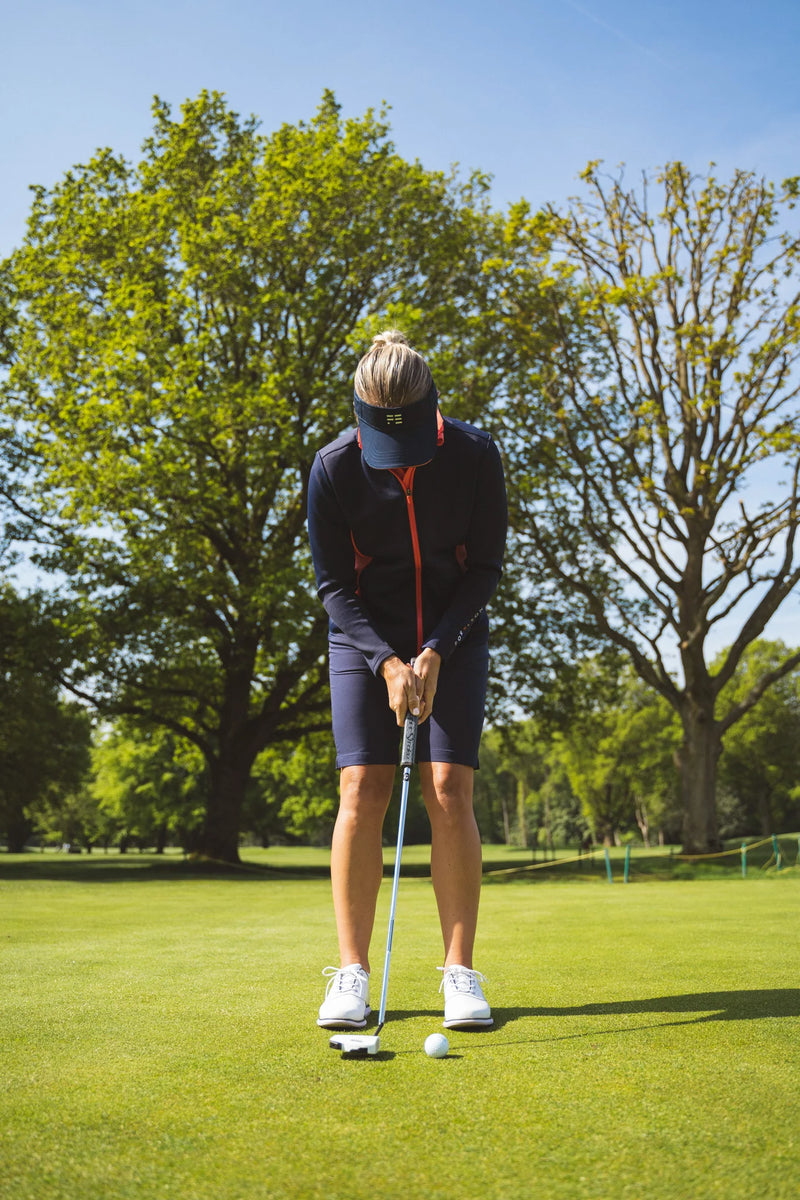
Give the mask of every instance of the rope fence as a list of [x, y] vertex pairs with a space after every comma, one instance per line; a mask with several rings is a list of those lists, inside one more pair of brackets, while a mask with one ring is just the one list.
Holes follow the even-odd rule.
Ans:
[[[758, 841], [748, 842], [744, 841], [739, 845], [726, 850], [704, 854], [685, 854], [671, 852], [667, 855], [659, 856], [664, 862], [681, 861], [695, 863], [740, 856], [742, 878], [747, 877], [748, 867], [747, 857], [750, 852], [771, 844], [772, 853], [767, 861], [760, 866], [760, 871], [800, 870], [800, 835], [796, 840], [796, 851], [793, 863], [789, 861], [781, 846], [781, 840], [778, 835], [771, 835]], [[590, 852], [570, 857], [558, 858], [484, 872], [487, 878], [525, 874], [567, 865], [594, 861], [594, 853]], [[632, 856], [631, 845], [625, 847], [623, 882], [629, 882]], [[610, 851], [604, 846], [603, 851], [606, 874], [609, 884], [614, 880]], [[793, 835], [783, 837], [783, 841], [794, 841]]]

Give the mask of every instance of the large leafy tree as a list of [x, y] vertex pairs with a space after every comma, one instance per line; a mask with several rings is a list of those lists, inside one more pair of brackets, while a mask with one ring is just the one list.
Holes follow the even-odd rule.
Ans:
[[[507, 418], [516, 458], [529, 463], [527, 477], [514, 495], [514, 517], [531, 570], [560, 587], [580, 627], [625, 652], [641, 679], [659, 692], [681, 719], [680, 760], [684, 847], [690, 851], [714, 850], [719, 843], [715, 804], [716, 771], [723, 737], [772, 685], [800, 662], [796, 649], [755, 675], [745, 695], [724, 692], [746, 651], [800, 582], [796, 545], [800, 470], [800, 243], [792, 211], [799, 188], [794, 180], [778, 188], [740, 171], [727, 183], [694, 177], [678, 162], [636, 189], [602, 175], [595, 163], [584, 174], [588, 195], [563, 212], [551, 207], [528, 221], [531, 251], [549, 264], [536, 287], [560, 333], [553, 343], [550, 369], [532, 368], [524, 343]], [[713, 667], [708, 647], [722, 622], [730, 645]], [[576, 297], [582, 319], [574, 322]], [[565, 286], [574, 302], [564, 304]]]
[[307, 476], [315, 450], [351, 423], [351, 371], [378, 320], [414, 324], [424, 312], [441, 364], [474, 299], [485, 181], [460, 182], [399, 158], [382, 115], [345, 120], [328, 92], [313, 120], [261, 135], [254, 119], [241, 120], [218, 94], [202, 94], [175, 117], [163, 102], [154, 103], [154, 130], [136, 164], [104, 150], [49, 189], [37, 188], [24, 243], [3, 269], [6, 311], [13, 311], [5, 398], [32, 481], [30, 503], [49, 524], [41, 561], [66, 573], [66, 588], [79, 603], [77, 630], [91, 648], [83, 693], [108, 714], [124, 714], [189, 739], [204, 755], [209, 783], [199, 849], [216, 859], [235, 860], [247, 781], [256, 756], [266, 747], [326, 724], [325, 618], [312, 589], [304, 527]]

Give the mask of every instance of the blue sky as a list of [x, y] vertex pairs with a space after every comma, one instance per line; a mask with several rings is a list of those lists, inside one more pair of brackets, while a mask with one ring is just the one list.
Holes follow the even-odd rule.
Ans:
[[[735, 167], [751, 168], [777, 181], [800, 171], [800, 92], [797, 63], [800, 46], [800, 4], [795, 0], [695, 0], [656, 5], [617, 0], [495, 0], [491, 5], [473, 0], [409, 0], [393, 6], [326, 0], [158, 0], [116, 5], [112, 0], [28, 0], [1, 6], [2, 68], [0, 75], [0, 257], [22, 239], [32, 183], [51, 184], [103, 145], [134, 159], [151, 126], [150, 102], [156, 92], [175, 107], [204, 88], [224, 91], [237, 112], [259, 115], [266, 131], [313, 115], [324, 87], [332, 88], [349, 116], [387, 102], [398, 151], [433, 168], [479, 168], [494, 176], [493, 198], [500, 208], [524, 195], [533, 203], [563, 202], [581, 188], [576, 176], [589, 159], [602, 158], [611, 168], [624, 161], [631, 177], [678, 157], [702, 173], [713, 159], [725, 176]], [[796, 643], [797, 609], [785, 606], [769, 630]]]
[[632, 174], [678, 157], [700, 172], [714, 159], [726, 175], [733, 166], [751, 167], [777, 180], [800, 170], [800, 89], [797, 82], [800, 4], [781, 0], [645, 4], [622, 0], [497, 0], [491, 5], [470, 0], [412, 0], [385, 8], [367, 2], [218, 0], [148, 0], [121, 5], [105, 0], [29, 0], [2, 8], [0, 256], [22, 239], [31, 183], [49, 184], [105, 144], [134, 158], [151, 125], [150, 104], [155, 92], [176, 106], [203, 88], [222, 90], [239, 113], [259, 115], [266, 130], [313, 115], [323, 88], [331, 86], [348, 115], [389, 102], [395, 141], [400, 152], [436, 169], [458, 161], [465, 169], [480, 168], [494, 175], [494, 200], [499, 207], [523, 195], [535, 203], [564, 200], [578, 189], [576, 175], [590, 158], [625, 164]]

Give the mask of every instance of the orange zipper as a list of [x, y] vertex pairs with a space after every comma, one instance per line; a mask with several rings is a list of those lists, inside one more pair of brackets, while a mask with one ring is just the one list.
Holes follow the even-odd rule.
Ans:
[[411, 467], [404, 471], [394, 468], [392, 472], [402, 485], [406, 496], [407, 510], [411, 537], [415, 571], [415, 590], [417, 637], [417, 656], [421, 653], [423, 640], [422, 586], [421, 563], [421, 556], [414, 504], [413, 497], [413, 483], [416, 467]]

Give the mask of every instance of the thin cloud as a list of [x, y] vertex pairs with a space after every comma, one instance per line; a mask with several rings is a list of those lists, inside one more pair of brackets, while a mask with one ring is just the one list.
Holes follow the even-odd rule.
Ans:
[[670, 71], [674, 69], [672, 65], [659, 55], [657, 51], [636, 41], [628, 35], [625, 31], [614, 26], [573, 0], [562, 0], [562, 2], [618, 39], [658, 62], [661, 66]]

